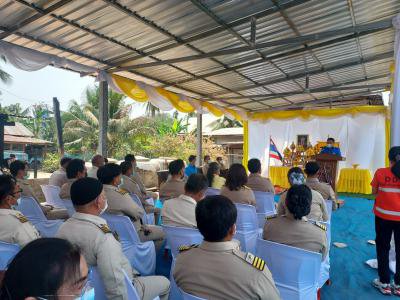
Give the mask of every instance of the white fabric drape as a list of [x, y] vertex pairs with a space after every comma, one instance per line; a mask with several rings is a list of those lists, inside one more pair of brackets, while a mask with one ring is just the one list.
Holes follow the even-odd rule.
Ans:
[[96, 73], [98, 69], [86, 66], [64, 58], [61, 58], [57, 56], [44, 53], [6, 42], [0, 40], [0, 53], [6, 57], [7, 61], [17, 68], [22, 70], [29, 71], [36, 71], [45, 67], [49, 65], [53, 65], [57, 67], [61, 67], [66, 68], [82, 73]]
[[[339, 168], [348, 167], [352, 167], [352, 164], [360, 164], [360, 168], [370, 169], [372, 173], [378, 168], [385, 166], [385, 116], [382, 114], [359, 114], [355, 116], [347, 115], [331, 118], [322, 118], [318, 117], [308, 120], [298, 118], [290, 120], [270, 120], [264, 123], [249, 121], [249, 159], [254, 157], [258, 158], [262, 161], [264, 174], [269, 174], [267, 169], [269, 154], [269, 138], [270, 136], [283, 156], [283, 149], [289, 146], [293, 142], [297, 143], [297, 135], [308, 134], [311, 143], [314, 145], [319, 141], [325, 141], [328, 136], [335, 138], [340, 144], [342, 156], [346, 157], [346, 161], [339, 163]], [[274, 165], [275, 160], [270, 159], [270, 164]]]
[[395, 40], [394, 47], [395, 67], [394, 82], [392, 102], [392, 111], [391, 134], [391, 146], [400, 146], [400, 14], [399, 14], [393, 18], [393, 25], [395, 28]]

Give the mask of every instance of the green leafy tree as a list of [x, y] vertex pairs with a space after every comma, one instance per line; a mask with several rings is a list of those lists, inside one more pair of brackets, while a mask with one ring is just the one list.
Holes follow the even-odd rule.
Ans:
[[[12, 76], [2, 69], [0, 67], [0, 81], [6, 84], [11, 83], [12, 80]], [[0, 55], [0, 61], [6, 62], [6, 59], [4, 55]]]

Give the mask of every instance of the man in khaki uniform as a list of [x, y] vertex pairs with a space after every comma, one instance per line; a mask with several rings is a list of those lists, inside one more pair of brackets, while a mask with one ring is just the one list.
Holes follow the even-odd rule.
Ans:
[[[312, 200], [310, 213], [307, 216], [307, 218], [316, 221], [327, 221], [329, 218], [325, 201], [319, 192], [315, 191], [316, 190], [311, 190], [312, 196]], [[289, 170], [288, 175], [288, 179], [291, 186], [304, 184], [305, 180], [304, 175], [301, 169], [297, 167], [294, 167]], [[286, 199], [287, 191], [281, 194], [280, 199], [278, 204], [277, 213], [279, 215], [285, 215], [287, 212], [286, 203]]]
[[20, 192], [20, 188], [13, 178], [9, 175], [0, 175], [0, 241], [15, 244], [17, 244], [22, 247], [33, 240], [41, 237], [36, 229], [23, 214], [12, 208], [18, 205], [18, 200], [21, 196]]
[[61, 187], [63, 184], [67, 182], [66, 169], [66, 168], [68, 164], [72, 159], [67, 157], [63, 157], [60, 161], [60, 169], [52, 173], [49, 179], [49, 185], [57, 186]]
[[182, 178], [184, 178], [184, 165], [183, 161], [179, 160], [175, 160], [170, 162], [168, 166], [170, 176], [168, 180], [160, 185], [160, 197], [163, 201], [180, 196], [180, 195], [184, 194], [184, 189], [185, 183]]
[[96, 179], [88, 177], [79, 179], [71, 186], [71, 198], [77, 212], [61, 226], [57, 234], [57, 237], [63, 238], [79, 246], [88, 264], [92, 266], [97, 266], [101, 278], [104, 284], [107, 299], [119, 299], [128, 300], [127, 291], [124, 281], [124, 275], [122, 271], [123, 269], [133, 282], [136, 289], [141, 299], [148, 300], [153, 299], [158, 296], [163, 300], [168, 299], [169, 289], [169, 281], [165, 277], [159, 276], [150, 276], [144, 277], [138, 276], [138, 272], [132, 268], [129, 261], [123, 253], [121, 245], [107, 225], [106, 221], [98, 216], [107, 209], [107, 201], [104, 195], [102, 184]]
[[202, 171], [203, 175], [206, 176], [207, 176], [208, 168], [209, 168], [209, 164], [211, 159], [209, 155], [205, 155], [203, 160]]
[[193, 174], [189, 176], [189, 177], [185, 185], [185, 193], [176, 198], [171, 199], [165, 202], [162, 211], [162, 216], [163, 224], [171, 226], [196, 228], [197, 226], [195, 215], [195, 210], [197, 203], [203, 199], [206, 191], [208, 187], [208, 182], [206, 178], [203, 174]]
[[317, 162], [308, 162], [305, 167], [305, 173], [307, 174], [306, 185], [310, 187], [310, 188], [319, 192], [325, 200], [332, 200], [333, 204], [331, 209], [336, 210], [339, 206], [338, 201], [337, 201], [335, 192], [329, 184], [324, 182], [320, 182], [318, 178], [318, 172], [320, 168]]
[[21, 196], [34, 198], [33, 199], [37, 202], [41, 208], [47, 219], [51, 220], [58, 219], [68, 219], [68, 213], [66, 209], [61, 209], [55, 208], [49, 205], [41, 205], [36, 196], [33, 189], [29, 183], [25, 178], [27, 177], [27, 168], [26, 163], [19, 160], [16, 160], [10, 164], [10, 171], [16, 180], [21, 190]]
[[71, 160], [67, 167], [66, 172], [68, 180], [66, 183], [64, 183], [60, 190], [60, 191], [59, 195], [61, 199], [71, 200], [70, 190], [72, 185], [77, 179], [81, 178], [86, 177], [87, 171], [84, 160], [79, 159], [75, 159]]
[[88, 170], [87, 175], [88, 177], [97, 178], [97, 171], [100, 167], [104, 166], [105, 162], [104, 158], [102, 155], [98, 154], [94, 156], [93, 157], [91, 161], [92, 165], [92, 167]]
[[142, 242], [149, 241], [154, 241], [157, 252], [162, 246], [164, 241], [165, 235], [160, 226], [150, 225], [142, 225], [142, 219], [144, 212], [144, 210], [136, 204], [127, 191], [119, 188], [118, 187], [121, 181], [121, 167], [116, 164], [110, 163], [98, 169], [98, 178], [101, 183], [103, 183], [104, 190], [108, 203], [107, 213], [114, 214], [125, 215], [131, 218], [132, 221]]
[[196, 217], [198, 228], [205, 240], [199, 245], [185, 246], [181, 247], [181, 251], [177, 258], [173, 276], [178, 286], [186, 292], [195, 296], [207, 299], [231, 299], [235, 300], [250, 299], [263, 299], [274, 300], [280, 299], [278, 291], [268, 268], [264, 261], [250, 253], [241, 252], [237, 241], [232, 240], [236, 230], [237, 211], [235, 206], [227, 197], [219, 196], [210, 196], [199, 202], [196, 208]]
[[254, 191], [258, 191], [271, 193], [275, 193], [274, 187], [269, 179], [261, 176], [261, 163], [259, 159], [253, 158], [248, 161], [248, 169], [250, 173], [246, 186], [248, 187]]
[[153, 213], [155, 214], [155, 218], [157, 221], [161, 211], [161, 210], [148, 203], [146, 199], [150, 198], [146, 194], [142, 192], [138, 184], [133, 180], [131, 176], [133, 171], [133, 167], [131, 163], [127, 161], [125, 161], [120, 164], [122, 173], [122, 183], [120, 186], [120, 188], [125, 190], [131, 194], [135, 194], [140, 200], [146, 213]]
[[133, 154], [129, 154], [125, 156], [124, 160], [131, 163], [133, 168], [131, 176], [131, 179], [138, 185], [140, 190], [144, 197], [148, 198], [152, 198], [155, 200], [157, 200], [159, 196], [157, 192], [155, 192], [147, 191], [142, 179], [137, 171], [137, 164], [135, 156]]
[[325, 259], [328, 249], [326, 233], [326, 226], [318, 222], [308, 220], [306, 216], [311, 211], [311, 200], [312, 198], [311, 189], [305, 185], [294, 185], [288, 190], [286, 201], [288, 210], [285, 215], [279, 215], [272, 218], [268, 219], [265, 225], [263, 233], [263, 239], [311, 251], [317, 252], [322, 254], [322, 259]]

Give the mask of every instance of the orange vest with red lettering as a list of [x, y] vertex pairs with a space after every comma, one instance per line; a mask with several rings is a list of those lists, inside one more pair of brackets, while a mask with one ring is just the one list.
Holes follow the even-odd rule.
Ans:
[[391, 171], [391, 168], [382, 168], [377, 170], [372, 181], [371, 185], [377, 189], [377, 194], [374, 207], [374, 214], [379, 217], [383, 219], [396, 221], [400, 221], [400, 178], [396, 177]]

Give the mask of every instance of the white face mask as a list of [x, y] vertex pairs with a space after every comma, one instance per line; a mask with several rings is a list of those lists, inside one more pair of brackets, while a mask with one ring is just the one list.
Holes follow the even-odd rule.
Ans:
[[100, 215], [102, 214], [107, 210], [108, 206], [108, 202], [106, 200], [104, 208], [101, 210]]
[[84, 294], [77, 298], [74, 299], [76, 300], [94, 300], [95, 298], [95, 292], [94, 288], [92, 288], [84, 292]]
[[329, 148], [333, 148], [333, 145], [331, 144], [327, 144], [328, 149]]

